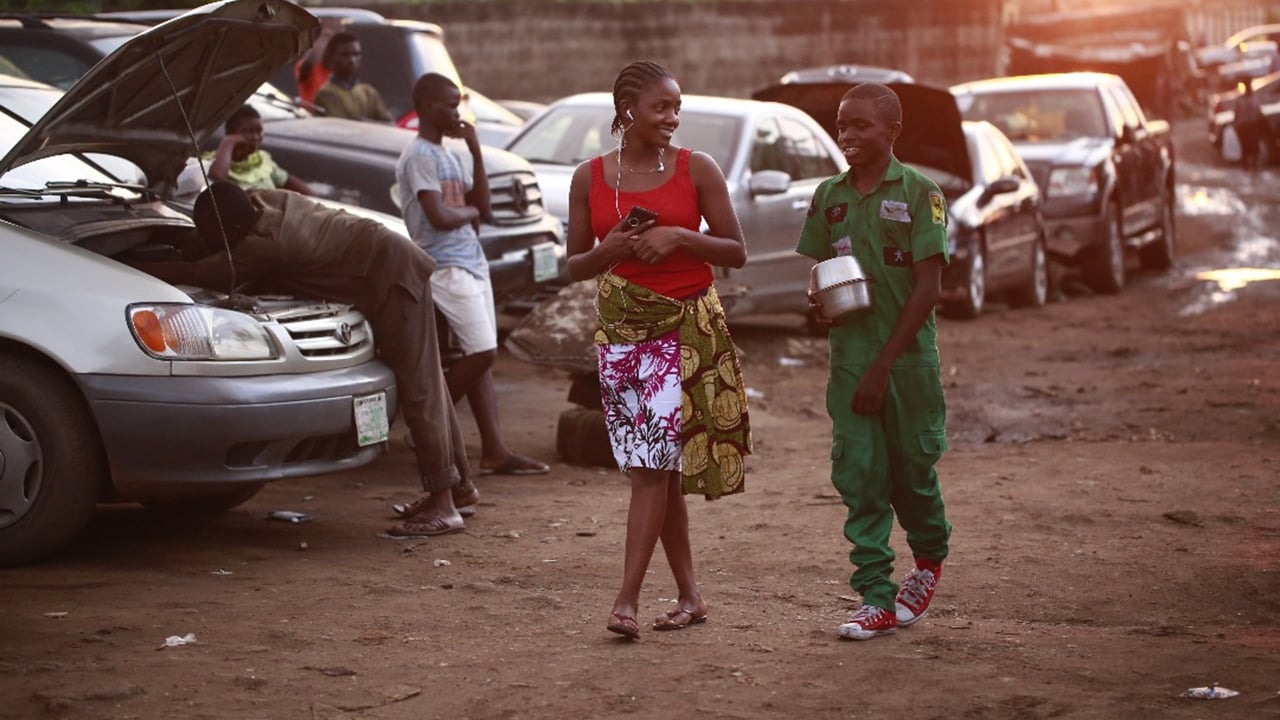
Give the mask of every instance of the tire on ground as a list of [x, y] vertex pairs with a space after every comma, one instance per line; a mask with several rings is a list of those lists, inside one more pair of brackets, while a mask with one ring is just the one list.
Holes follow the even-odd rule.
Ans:
[[57, 369], [41, 361], [22, 356], [0, 355], [0, 455], [7, 456], [0, 470], [0, 497], [9, 497], [9, 506], [0, 508], [0, 566], [33, 562], [49, 556], [68, 546], [88, 524], [105, 483], [107, 465], [97, 429], [77, 388]]
[[580, 407], [576, 407], [561, 413], [557, 429], [557, 453], [565, 462], [576, 465], [608, 467], [617, 468], [602, 411]]

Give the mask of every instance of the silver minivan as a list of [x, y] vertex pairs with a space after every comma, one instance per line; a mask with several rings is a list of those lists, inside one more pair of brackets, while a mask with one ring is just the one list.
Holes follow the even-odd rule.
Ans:
[[124, 500], [206, 510], [229, 508], [251, 497], [265, 481], [344, 469], [367, 463], [385, 448], [387, 420], [395, 411], [394, 375], [377, 357], [369, 324], [354, 307], [321, 299], [243, 294], [241, 289], [176, 287], [130, 267], [132, 261], [179, 259], [194, 227], [177, 196], [178, 177], [199, 144], [277, 68], [306, 47], [317, 21], [297, 6], [276, 0], [230, 0], [200, 8], [141, 34], [104, 59], [29, 128], [20, 108], [49, 101], [50, 87], [8, 78], [0, 87], [0, 281], [0, 565], [34, 561], [64, 548], [82, 531], [99, 501]]

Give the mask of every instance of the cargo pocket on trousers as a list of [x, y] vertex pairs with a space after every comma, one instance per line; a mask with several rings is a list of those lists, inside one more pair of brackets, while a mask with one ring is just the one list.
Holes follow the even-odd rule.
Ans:
[[921, 453], [927, 457], [938, 458], [947, 448], [947, 444], [945, 431], [940, 430], [938, 431], [925, 431], [920, 433], [919, 437]]

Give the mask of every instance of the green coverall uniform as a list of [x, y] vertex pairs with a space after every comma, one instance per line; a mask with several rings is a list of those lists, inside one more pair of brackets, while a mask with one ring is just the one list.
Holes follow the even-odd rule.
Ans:
[[912, 263], [940, 254], [947, 261], [946, 209], [943, 197], [934, 181], [892, 157], [879, 185], [866, 195], [857, 192], [846, 172], [828, 179], [817, 188], [796, 251], [820, 261], [840, 255], [853, 255], [870, 281], [871, 308], [848, 314], [842, 324], [831, 327], [827, 408], [833, 422], [832, 481], [848, 509], [844, 535], [855, 545], [849, 557], [855, 568], [849, 584], [867, 603], [893, 612], [898, 586], [893, 577], [894, 554], [889, 544], [895, 512], [914, 556], [940, 563], [947, 555], [950, 530], [934, 465], [946, 448], [944, 399], [940, 379], [935, 320], [932, 313], [909, 347], [894, 362], [882, 409], [878, 415], [856, 415], [851, 406], [857, 384], [889, 338], [914, 284]]

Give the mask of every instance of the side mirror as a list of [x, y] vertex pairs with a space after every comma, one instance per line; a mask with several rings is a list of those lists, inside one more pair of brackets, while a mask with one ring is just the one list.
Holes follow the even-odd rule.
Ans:
[[984, 204], [992, 198], [999, 195], [1015, 192], [1019, 189], [1020, 184], [1016, 178], [1009, 176], [1004, 176], [999, 178], [986, 187], [980, 197], [980, 203]]
[[752, 174], [748, 184], [748, 188], [751, 196], [783, 194], [789, 190], [791, 183], [791, 176], [787, 173], [775, 170], [764, 170]]

